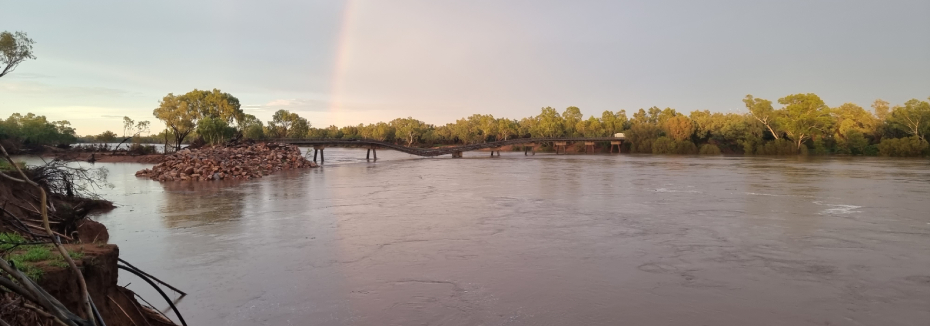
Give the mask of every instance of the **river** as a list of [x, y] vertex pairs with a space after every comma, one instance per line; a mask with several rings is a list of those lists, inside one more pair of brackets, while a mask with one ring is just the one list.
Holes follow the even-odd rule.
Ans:
[[[330, 148], [323, 168], [288, 172], [246, 182], [159, 183], [134, 177], [132, 173], [149, 165], [124, 163], [96, 164], [107, 167], [114, 187], [101, 192], [119, 208], [94, 218], [107, 225], [125, 260], [191, 293], [178, 304], [190, 325], [928, 325], [930, 312], [930, 161], [879, 158], [709, 157], [539, 154], [527, 157], [521, 152], [504, 152], [502, 157], [490, 158], [488, 152], [470, 152], [463, 158], [418, 158], [391, 151], [380, 151], [378, 163], [364, 162], [364, 150]], [[145, 295], [149, 301], [165, 307], [145, 283], [123, 272], [120, 282]]]

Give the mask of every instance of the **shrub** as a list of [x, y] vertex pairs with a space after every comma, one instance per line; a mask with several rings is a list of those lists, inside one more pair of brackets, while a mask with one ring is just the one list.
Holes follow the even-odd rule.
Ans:
[[671, 138], [663, 136], [655, 140], [652, 144], [652, 154], [696, 154], [698, 151], [696, 146], [693, 142], [685, 140], [686, 141], [677, 141]]
[[700, 147], [700, 149], [698, 153], [702, 155], [720, 155], [721, 151], [719, 147], [713, 144], [705, 144]]
[[[757, 146], [755, 154], [758, 155], [794, 155], [798, 154], [798, 149], [794, 144], [794, 143], [785, 139], [778, 139], [776, 140], [766, 142]], [[807, 154], [807, 147], [802, 145], [801, 150], [801, 154]]]
[[157, 154], [157, 150], [155, 146], [151, 145], [145, 145], [134, 143], [130, 146], [128, 151], [132, 154], [137, 155], [142, 155]]
[[883, 139], [878, 146], [879, 153], [883, 156], [902, 157], [914, 157], [926, 155], [929, 145], [927, 141], [915, 136], [904, 138], [887, 138]]

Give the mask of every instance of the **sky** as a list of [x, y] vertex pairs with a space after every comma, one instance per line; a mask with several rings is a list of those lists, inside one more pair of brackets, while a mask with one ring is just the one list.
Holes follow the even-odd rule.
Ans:
[[586, 116], [624, 109], [629, 113], [653, 106], [674, 108], [679, 111], [745, 112], [742, 99], [747, 94], [772, 100], [794, 93], [818, 93], [831, 107], [850, 102], [867, 107], [878, 97], [895, 104], [930, 95], [930, 1], [785, 0], [781, 1], [559, 1], [483, 0], [461, 1], [352, 0], [342, 1], [0, 1], [0, 31], [25, 31], [34, 41], [35, 60], [23, 62], [14, 72], [0, 79], [0, 117], [29, 112], [71, 122], [80, 135], [122, 130], [122, 117], [152, 121], [156, 133], [164, 127], [151, 113], [166, 94], [217, 88], [238, 98], [246, 112], [268, 122], [273, 112], [284, 108], [307, 118], [314, 127], [368, 123], [409, 116], [438, 125], [477, 113], [517, 119], [539, 113], [540, 108], [578, 106]]

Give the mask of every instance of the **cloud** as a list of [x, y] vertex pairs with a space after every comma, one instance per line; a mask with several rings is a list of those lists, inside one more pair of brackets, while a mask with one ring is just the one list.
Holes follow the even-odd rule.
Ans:
[[138, 95], [125, 90], [103, 87], [70, 86], [54, 85], [32, 81], [13, 81], [0, 83], [0, 92], [5, 92], [14, 93], [21, 96], [38, 97], [42, 97], [53, 96], [63, 98], [90, 97], [120, 97]]
[[241, 107], [245, 110], [270, 111], [275, 111], [283, 109], [290, 111], [300, 111], [323, 112], [328, 111], [330, 106], [329, 101], [305, 99], [277, 99], [261, 105], [244, 105]]
[[17, 72], [19, 73], [11, 74], [4, 76], [4, 78], [13, 79], [39, 79], [54, 78], [53, 76], [39, 73], [37, 73]]

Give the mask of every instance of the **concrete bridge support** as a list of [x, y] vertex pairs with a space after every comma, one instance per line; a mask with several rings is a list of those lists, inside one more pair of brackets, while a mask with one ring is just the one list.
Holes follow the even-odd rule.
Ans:
[[[535, 155], [535, 143], [531, 143], [530, 145], [530, 149], [532, 149], [532, 155]], [[524, 145], [524, 152], [525, 156], [527, 156], [528, 150], [526, 145]]]
[[313, 162], [317, 162], [317, 155], [319, 152], [320, 159], [320, 163], [324, 163], [325, 159], [323, 152], [325, 148], [325, 146], [314, 146], [314, 155]]
[[617, 153], [620, 153], [620, 147], [622, 143], [622, 141], [611, 141], [610, 150], [609, 154], [610, 153], [613, 153], [613, 149], [615, 145], [617, 148]]
[[585, 153], [588, 154], [589, 152], [589, 147], [591, 153], [595, 152], [595, 142], [584, 141], [585, 149]]
[[366, 160], [370, 160], [371, 155], [373, 154], [374, 155], [374, 159], [376, 162], [377, 158], [376, 147], [369, 147], [367, 152], [366, 155]]
[[556, 155], [560, 154], [559, 153], [559, 148], [561, 147], [563, 155], [564, 154], [565, 154], [567, 147], [567, 143], [569, 142], [561, 141], [556, 141], [558, 142], [553, 142], [556, 151]]

